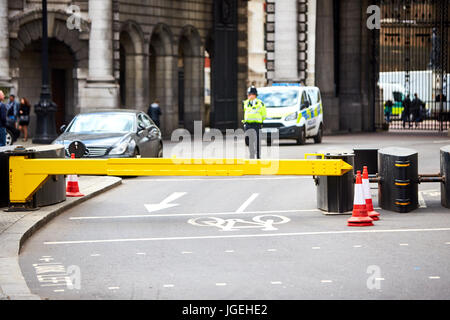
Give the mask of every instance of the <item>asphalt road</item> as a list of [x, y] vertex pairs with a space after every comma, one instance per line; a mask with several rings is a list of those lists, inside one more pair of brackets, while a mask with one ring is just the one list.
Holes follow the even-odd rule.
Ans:
[[[420, 186], [422, 208], [410, 213], [402, 214], [380, 210], [381, 218], [373, 227], [355, 228], [347, 227], [348, 215], [326, 216], [316, 209], [316, 192], [313, 180], [309, 177], [145, 177], [125, 179], [123, 185], [71, 209], [50, 222], [25, 243], [20, 256], [22, 271], [32, 292], [49, 299], [371, 299], [450, 299], [450, 211], [440, 206], [438, 184], [424, 184]], [[419, 169], [430, 172], [439, 171], [439, 146], [450, 143], [446, 137], [386, 138], [382, 145], [412, 146], [419, 149]], [[288, 144], [280, 147], [281, 158], [302, 158], [304, 153], [330, 147], [342, 148], [355, 145], [355, 137], [325, 137], [323, 145], [294, 146]], [[376, 139], [360, 134], [358, 142], [376, 143]], [[377, 207], [376, 192], [373, 188], [374, 203]], [[171, 152], [168, 143], [165, 152]]]

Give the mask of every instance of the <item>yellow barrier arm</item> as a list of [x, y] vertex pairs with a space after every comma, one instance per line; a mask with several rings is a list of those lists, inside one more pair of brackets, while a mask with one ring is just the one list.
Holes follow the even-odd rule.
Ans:
[[326, 176], [340, 176], [353, 169], [350, 165], [340, 159], [290, 160], [259, 160], [237, 159], [172, 159], [168, 158], [84, 159], [29, 159], [24, 156], [11, 156], [9, 160], [10, 164], [10, 203], [24, 203], [30, 200], [33, 195], [46, 181], [50, 175], [68, 175], [72, 174], [83, 175], [137, 176], [232, 176], [255, 175], [303, 175]]

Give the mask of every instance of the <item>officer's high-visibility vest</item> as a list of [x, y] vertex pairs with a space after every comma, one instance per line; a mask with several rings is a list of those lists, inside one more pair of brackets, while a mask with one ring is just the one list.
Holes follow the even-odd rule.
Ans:
[[266, 109], [263, 102], [261, 100], [257, 99], [254, 100], [252, 104], [249, 99], [244, 101], [244, 121], [248, 123], [261, 123], [265, 120], [266, 116]]

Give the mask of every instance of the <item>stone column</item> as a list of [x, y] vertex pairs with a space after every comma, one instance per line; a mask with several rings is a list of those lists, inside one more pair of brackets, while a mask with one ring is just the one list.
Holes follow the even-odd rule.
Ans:
[[134, 72], [136, 73], [135, 78], [135, 100], [134, 100], [136, 108], [140, 110], [147, 111], [148, 105], [146, 105], [146, 98], [145, 93], [147, 88], [145, 87], [148, 82], [148, 55], [144, 54], [136, 54], [134, 64], [135, 62], [135, 67]]
[[339, 47], [340, 51], [339, 56], [339, 90], [340, 104], [345, 112], [340, 112], [340, 128], [345, 131], [354, 132], [358, 132], [362, 130], [362, 116], [361, 93], [361, 59], [362, 5], [360, 0], [350, 0], [346, 1], [340, 1], [340, 32]]
[[275, 60], [275, 80], [282, 81], [299, 81], [298, 68], [298, 40], [297, 23], [298, 19], [297, 14], [297, 0], [277, 0], [275, 3]]
[[89, 38], [89, 65], [87, 83], [84, 89], [82, 108], [85, 110], [89, 110], [107, 108], [115, 108], [119, 107], [119, 87], [113, 75], [113, 9], [112, 0], [96, 0], [94, 1], [89, 1], [89, 17], [91, 20], [91, 28]]
[[307, 35], [308, 33], [307, 42], [307, 68], [306, 85], [311, 86], [315, 86], [315, 61], [316, 39], [316, 20], [317, 10], [316, 12], [317, 4], [317, 0], [308, 0], [307, 26]]
[[113, 81], [113, 47], [112, 14], [112, 0], [95, 0], [93, 1], [89, 1], [89, 16], [92, 22], [91, 27], [89, 43], [89, 78], [96, 81], [100, 80], [107, 81]]
[[1, 29], [0, 36], [0, 86], [10, 86], [10, 82], [11, 78], [10, 79], [9, 58], [9, 38], [8, 5], [8, 0], [0, 0], [0, 31]]
[[339, 132], [339, 100], [336, 96], [335, 79], [335, 67], [334, 36], [333, 2], [328, 0], [317, 0], [317, 11], [316, 38], [315, 63], [315, 85], [320, 88], [323, 102], [324, 113], [325, 133]]

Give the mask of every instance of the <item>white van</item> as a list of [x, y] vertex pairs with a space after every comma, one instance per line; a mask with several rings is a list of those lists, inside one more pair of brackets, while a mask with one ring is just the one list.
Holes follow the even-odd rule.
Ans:
[[295, 139], [299, 145], [304, 144], [307, 138], [313, 138], [316, 143], [321, 143], [323, 134], [323, 109], [321, 96], [319, 88], [313, 87], [303, 86], [299, 84], [274, 84], [273, 86], [257, 88], [258, 92], [258, 98], [264, 102], [267, 112], [267, 116], [263, 124], [262, 131], [267, 134], [268, 145], [270, 144], [270, 134], [278, 131], [280, 139]]

